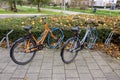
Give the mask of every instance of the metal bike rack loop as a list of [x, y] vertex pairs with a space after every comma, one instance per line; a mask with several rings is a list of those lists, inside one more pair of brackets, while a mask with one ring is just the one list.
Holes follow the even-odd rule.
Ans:
[[5, 37], [4, 36], [0, 42], [0, 44], [5, 40], [6, 40], [7, 46], [7, 48], [10, 48], [9, 37], [9, 36], [14, 30], [13, 29], [11, 30], [7, 33]]

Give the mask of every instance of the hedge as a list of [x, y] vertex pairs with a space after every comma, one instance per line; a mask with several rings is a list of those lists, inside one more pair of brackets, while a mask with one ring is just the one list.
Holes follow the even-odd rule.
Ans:
[[[97, 26], [98, 30], [98, 40], [96, 41], [100, 42], [104, 42], [108, 35], [109, 35], [110, 31], [114, 30], [113, 29], [113, 27], [117, 27], [118, 30], [117, 31], [114, 35], [112, 41], [113, 42], [119, 45], [120, 45], [120, 18], [119, 16], [117, 17], [98, 16], [90, 15], [72, 15], [68, 16], [48, 16], [48, 18], [44, 21], [49, 23], [50, 28], [54, 27], [58, 27], [63, 29], [65, 36], [65, 37], [64, 41], [67, 40], [67, 39], [73, 35], [71, 35], [72, 33], [70, 29], [77, 24], [83, 29], [83, 31], [80, 35], [81, 39], [84, 36], [85, 32], [85, 25], [86, 27], [85, 22], [88, 17], [89, 18], [95, 19], [95, 24], [99, 25]], [[44, 24], [43, 24], [44, 22], [41, 17], [34, 18], [34, 19], [26, 17], [24, 18], [14, 18], [0, 19], [0, 41], [4, 35], [5, 36], [6, 33], [12, 29], [14, 29], [14, 32], [10, 35], [10, 39], [12, 39], [14, 41], [20, 37], [24, 36], [25, 32], [23, 28], [24, 27], [28, 25], [33, 25], [33, 29], [32, 30], [33, 34], [37, 37], [44, 31]], [[104, 24], [99, 24], [98, 21], [104, 22], [102, 23]], [[91, 26], [94, 26], [92, 23]]]

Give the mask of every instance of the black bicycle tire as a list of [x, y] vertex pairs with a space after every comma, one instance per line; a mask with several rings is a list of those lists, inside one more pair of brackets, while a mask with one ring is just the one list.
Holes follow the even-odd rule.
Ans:
[[[36, 52], [35, 50], [32, 56], [28, 61], [24, 62], [20, 62], [15, 59], [14, 54], [14, 49], [16, 48], [17, 44], [23, 41], [25, 41], [26, 38], [21, 38], [17, 40], [13, 43], [13, 44], [10, 50], [10, 56], [14, 63], [15, 61], [16, 64], [23, 65], [24, 65], [28, 63], [34, 58]], [[31, 39], [29, 40], [31, 40], [33, 45], [35, 46], [36, 45], [34, 41]]]
[[[55, 45], [56, 46], [51, 45], [51, 40], [50, 42], [51, 37], [50, 36], [50, 32], [48, 35], [47, 42], [47, 46], [48, 44], [49, 48], [53, 49], [51, 48], [59, 48], [64, 38], [64, 34], [62, 30], [63, 29], [58, 28], [54, 28], [50, 31], [53, 33], [56, 31], [59, 32], [60, 36], [61, 34], [61, 40], [60, 38], [59, 44]], [[53, 35], [57, 35], [59, 34], [55, 34]], [[59, 40], [59, 39], [58, 38], [58, 40]], [[57, 42], [58, 44], [58, 41]]]
[[71, 38], [69, 38], [65, 43], [61, 49], [61, 57], [63, 62], [67, 64], [71, 63], [76, 57], [78, 52], [79, 51], [76, 52], [74, 56], [70, 61], [66, 61], [64, 58], [64, 53], [65, 55], [64, 51], [66, 46], [69, 42], [70, 41], [76, 39], [73, 37]]

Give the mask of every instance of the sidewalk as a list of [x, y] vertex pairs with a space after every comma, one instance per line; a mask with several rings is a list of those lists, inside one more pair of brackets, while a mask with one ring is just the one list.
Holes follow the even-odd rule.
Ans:
[[23, 65], [18, 65], [14, 63], [13, 62], [10, 58], [9, 54], [9, 50], [1, 48], [0, 49], [0, 80], [120, 80], [120, 60], [115, 60], [105, 54], [102, 53], [98, 51], [90, 50], [84, 50], [80, 51], [75, 61], [70, 64], [64, 64], [61, 59], [60, 53], [60, 49], [45, 49], [41, 51], [38, 51], [36, 55], [32, 61], [26, 65], [22, 66]]
[[[32, 16], [36, 15], [37, 16], [47, 15], [45, 14], [0, 14], [0, 19], [7, 18], [16, 17], [14, 18], [21, 17]], [[66, 11], [62, 10], [52, 9], [40, 8], [43, 10], [51, 11], [56, 12], [62, 12], [62, 13], [71, 15], [74, 14], [74, 15], [81, 14], [87, 14], [85, 13], [78, 12], [70, 11]], [[33, 8], [35, 8], [34, 6]]]
[[11, 17], [17, 18], [22, 17], [33, 16], [37, 15], [36, 16], [46, 15], [44, 14], [0, 14], [0, 19], [9, 18], [13, 18]]

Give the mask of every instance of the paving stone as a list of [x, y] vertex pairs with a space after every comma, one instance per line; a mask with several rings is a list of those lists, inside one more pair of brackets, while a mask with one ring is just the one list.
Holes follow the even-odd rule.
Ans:
[[111, 69], [115, 69], [114, 70], [120, 69], [120, 65], [116, 62], [112, 62], [108, 64], [113, 68]]
[[94, 78], [94, 80], [108, 80], [105, 78]]
[[92, 56], [100, 56], [100, 51], [95, 50], [97, 51], [92, 50], [94, 51], [92, 52], [90, 52]]
[[66, 78], [66, 80], [81, 80], [78, 78]]
[[21, 79], [17, 78], [12, 78], [9, 80], [24, 80], [24, 78], [19, 78]]
[[66, 70], [66, 77], [72, 77], [70, 78], [78, 77], [78, 75], [77, 70]]
[[38, 78], [38, 74], [27, 74], [25, 78], [27, 79], [25, 80], [38, 80], [39, 76]]
[[103, 60], [96, 60], [97, 64], [101, 66], [108, 66], [108, 64]]
[[109, 66], [100, 66], [103, 72], [105, 73], [109, 73], [113, 72], [112, 68]]
[[86, 51], [81, 55], [85, 58], [88, 58], [93, 56], [88, 52], [90, 51]]
[[45, 78], [47, 77], [43, 78], [39, 78], [39, 80], [52, 80], [50, 76], [50, 78]]
[[65, 69], [76, 69], [76, 67], [75, 63], [70, 63], [72, 64], [65, 64]]
[[43, 77], [41, 78], [46, 77], [49, 78], [47, 77], [51, 78], [52, 76], [52, 70], [40, 70], [40, 74], [39, 77]]
[[0, 80], [10, 80], [10, 79], [12, 75], [13, 74], [0, 74]]
[[[43, 53], [39, 52], [38, 51], [33, 60], [42, 60], [43, 58]], [[43, 52], [43, 51], [42, 50], [42, 52]]]
[[81, 73], [90, 73], [88, 67], [86, 66], [80, 66], [78, 67], [77, 68], [78, 72]]
[[14, 73], [15, 69], [16, 71], [17, 66], [7, 66], [3, 71], [3, 73]]
[[87, 62], [86, 64], [85, 60], [81, 59], [82, 60], [75, 60], [76, 65], [79, 66], [87, 66]]
[[79, 52], [75, 59], [76, 60], [82, 60], [83, 58], [83, 57], [81, 53], [82, 52]]
[[103, 77], [105, 77], [104, 73], [100, 70], [90, 70], [91, 73], [94, 78], [99, 77], [105, 78]]
[[116, 74], [113, 72], [114, 73], [106, 74], [105, 73], [105, 77], [108, 79], [106, 80], [120, 80], [120, 77]]
[[96, 60], [103, 60], [103, 58], [99, 55], [95, 55], [97, 54], [93, 55], [92, 53], [93, 58]]
[[4, 69], [8, 64], [9, 63], [0, 63], [0, 69]]
[[12, 77], [13, 78], [24, 78], [27, 71], [25, 70], [16, 70]]
[[56, 66], [63, 66], [64, 64], [65, 63], [61, 60], [54, 60], [53, 65]]
[[54, 55], [53, 61], [62, 61], [61, 56], [57, 54], [58, 55]]
[[53, 74], [52, 80], [65, 80], [65, 74]]
[[53, 66], [53, 73], [65, 73], [65, 71], [64, 66]]
[[17, 66], [19, 64], [17, 64], [11, 60], [8, 64], [8, 66]]
[[42, 63], [42, 65], [41, 69], [52, 69], [52, 63]]
[[95, 61], [93, 57], [87, 57], [86, 59], [85, 57], [85, 61], [88, 63], [95, 63]]
[[44, 57], [43, 62], [44, 63], [52, 63], [53, 61], [53, 56], [51, 57]]
[[31, 74], [35, 73], [39, 73], [40, 71], [40, 66], [30, 66], [27, 72], [27, 73], [31, 73]]
[[17, 70], [28, 70], [30, 66], [30, 64], [25, 64], [27, 65], [19, 65], [17, 66]]
[[115, 70], [115, 71], [120, 78], [120, 70]]
[[98, 63], [87, 63], [89, 69], [100, 69], [98, 65], [96, 64]]
[[42, 60], [40, 59], [38, 60], [33, 60], [31, 64], [31, 66], [41, 66], [42, 64]]
[[0, 69], [0, 74], [2, 74], [3, 69]]
[[[73, 62], [69, 64], [65, 64], [62, 60], [60, 54], [60, 49], [50, 49], [44, 48], [43, 50], [39, 51], [38, 51], [33, 60], [29, 63], [25, 65], [18, 65], [13, 62], [10, 58], [9, 54], [9, 50], [3, 49], [6, 51], [2, 52], [0, 52], [0, 80], [37, 80], [120, 80], [120, 62], [114, 59], [113, 59], [107, 55], [104, 54], [98, 51], [90, 50], [83, 49], [83, 50], [79, 52], [77, 57], [76, 58]], [[1, 51], [1, 48], [0, 50]]]
[[93, 79], [91, 74], [79, 74], [80, 78], [80, 80], [93, 80]]

